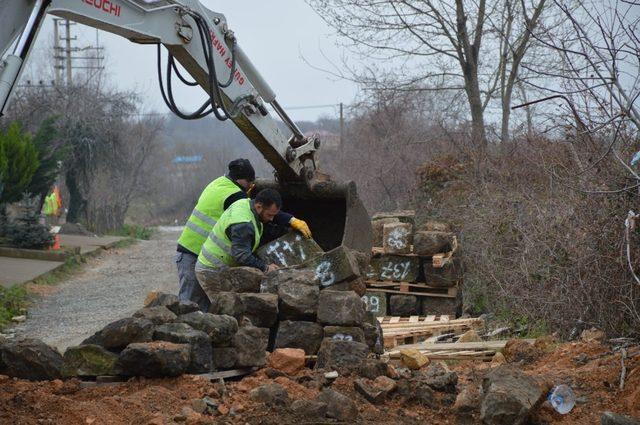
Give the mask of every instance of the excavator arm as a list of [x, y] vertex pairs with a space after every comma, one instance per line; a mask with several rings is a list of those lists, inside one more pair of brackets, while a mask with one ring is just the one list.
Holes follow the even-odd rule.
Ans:
[[[158, 70], [162, 93], [166, 103], [173, 112], [185, 119], [194, 119], [214, 114], [220, 120], [232, 120], [274, 168], [279, 180], [286, 182], [309, 181], [314, 177], [316, 166], [315, 154], [320, 145], [319, 139], [305, 137], [279, 104], [273, 91], [251, 62], [240, 46], [224, 15], [209, 10], [196, 0], [0, 0], [0, 56], [13, 47], [13, 51], [5, 56], [0, 65], [0, 114], [4, 111], [11, 92], [19, 76], [44, 17], [48, 13], [122, 36], [138, 44], [158, 44]], [[209, 95], [207, 102], [194, 113], [184, 112], [174, 103], [170, 76], [175, 73], [181, 80], [176, 60]], [[166, 68], [160, 63], [161, 45], [168, 51]], [[283, 121], [285, 129], [279, 125], [266, 105]]]

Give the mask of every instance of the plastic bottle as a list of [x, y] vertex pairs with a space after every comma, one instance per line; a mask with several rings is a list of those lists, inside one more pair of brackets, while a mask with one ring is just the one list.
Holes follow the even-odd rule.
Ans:
[[555, 410], [559, 413], [564, 415], [570, 412], [573, 408], [575, 406], [576, 400], [575, 394], [569, 386], [563, 384], [553, 387], [549, 393], [547, 398], [550, 403]]

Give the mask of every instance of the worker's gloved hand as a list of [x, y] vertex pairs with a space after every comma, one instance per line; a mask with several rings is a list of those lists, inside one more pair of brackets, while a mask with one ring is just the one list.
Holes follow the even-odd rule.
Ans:
[[295, 230], [301, 233], [305, 238], [310, 239], [312, 236], [311, 230], [305, 221], [293, 217], [290, 221], [290, 226]]

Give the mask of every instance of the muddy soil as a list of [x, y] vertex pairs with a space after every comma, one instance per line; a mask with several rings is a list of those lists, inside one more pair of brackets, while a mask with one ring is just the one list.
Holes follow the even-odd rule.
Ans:
[[138, 242], [128, 247], [108, 250], [103, 252], [97, 257], [89, 259], [80, 272], [63, 282], [38, 291], [41, 295], [29, 309], [27, 321], [15, 328], [17, 336], [38, 338], [63, 352], [68, 346], [76, 345], [109, 323], [132, 314], [142, 306], [145, 297], [152, 289], [177, 294], [178, 288], [177, 272], [173, 260], [180, 228], [160, 228], [151, 240]]

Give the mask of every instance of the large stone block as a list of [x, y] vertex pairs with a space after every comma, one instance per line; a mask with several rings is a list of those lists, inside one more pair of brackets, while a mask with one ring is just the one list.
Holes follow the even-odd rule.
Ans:
[[190, 348], [188, 344], [178, 344], [162, 341], [153, 341], [155, 342], [137, 343], [130, 344], [121, 352], [116, 364], [116, 368], [122, 376], [143, 376], [152, 378], [170, 376], [178, 376], [186, 372], [190, 362]]
[[440, 287], [454, 287], [461, 279], [463, 274], [462, 263], [461, 259], [454, 257], [452, 261], [447, 263], [442, 267], [438, 268], [434, 268], [430, 259], [422, 259], [425, 281], [428, 285]]
[[235, 318], [227, 315], [217, 315], [209, 313], [203, 313], [199, 311], [183, 315], [178, 317], [178, 322], [182, 324], [186, 324], [194, 329], [202, 331], [210, 337], [212, 345], [215, 347], [230, 346], [233, 337], [238, 330], [238, 323]]
[[355, 279], [361, 275], [357, 260], [350, 250], [344, 246], [340, 246], [330, 251], [329, 251], [307, 263], [314, 271], [316, 280], [320, 283], [321, 288], [326, 288], [339, 283]]
[[55, 349], [36, 339], [26, 338], [25, 339], [9, 340], [0, 341], [0, 374], [22, 379], [33, 380], [33, 381], [58, 379], [62, 376], [61, 372], [63, 367], [63, 356]]
[[406, 316], [417, 315], [419, 306], [417, 297], [412, 295], [406, 295], [394, 294], [389, 297], [389, 314], [392, 316]]
[[243, 316], [249, 319], [254, 326], [261, 328], [268, 328], [274, 326], [278, 318], [278, 296], [274, 294], [258, 293], [247, 293], [239, 295], [243, 306]]
[[371, 290], [367, 290], [365, 294], [362, 297], [362, 299], [365, 304], [366, 311], [371, 313], [377, 317], [382, 317], [387, 315], [387, 293], [380, 291]]
[[214, 272], [209, 272], [205, 271], [198, 273], [198, 281], [205, 292], [210, 299], [220, 292], [237, 292], [241, 293], [248, 292], [252, 292], [256, 293], [260, 291], [260, 284], [264, 276], [264, 272], [252, 267], [233, 267], [222, 270], [217, 270]]
[[447, 315], [453, 318], [457, 317], [461, 314], [462, 306], [462, 302], [461, 298], [426, 297], [420, 297], [420, 315], [424, 316], [435, 315]]
[[434, 231], [419, 231], [415, 233], [413, 241], [414, 249], [414, 253], [423, 256], [432, 256], [439, 253], [451, 251], [454, 233]]
[[198, 304], [190, 301], [180, 301], [176, 295], [164, 293], [163, 292], [151, 291], [147, 296], [144, 304], [145, 308], [151, 308], [164, 306], [176, 315], [186, 314], [195, 311], [199, 310]]
[[132, 316], [138, 318], [143, 318], [151, 321], [153, 324], [158, 325], [174, 321], [178, 317], [170, 310], [164, 306], [157, 306], [153, 307], [146, 307], [137, 311]]
[[366, 344], [353, 341], [337, 340], [325, 338], [322, 342], [318, 355], [316, 365], [316, 369], [335, 370], [342, 374], [353, 373], [357, 372], [366, 358], [369, 352], [369, 348]]
[[317, 286], [319, 285], [315, 277], [315, 272], [308, 268], [297, 268], [293, 269], [280, 269], [270, 273], [265, 276], [261, 284], [260, 291], [262, 293], [270, 293], [277, 294], [279, 286], [284, 284], [291, 285], [304, 285]]
[[484, 379], [482, 384], [484, 395], [481, 406], [481, 414], [480, 418], [486, 425], [503, 425], [510, 424], [517, 425], [527, 423], [531, 412], [544, 400], [544, 394], [541, 388], [534, 378], [511, 366], [500, 366], [489, 373]]
[[362, 296], [366, 293], [367, 287], [365, 281], [363, 277], [359, 277], [350, 281], [341, 283], [335, 284], [330, 287], [331, 290], [340, 291], [354, 291], [357, 295]]
[[324, 388], [317, 398], [316, 401], [326, 404], [326, 413], [327, 417], [332, 418], [345, 423], [356, 423], [359, 414], [356, 403], [350, 398], [330, 388]]
[[232, 369], [235, 365], [237, 358], [237, 353], [235, 347], [213, 347], [213, 370], [221, 370]]
[[270, 264], [272, 263], [282, 267], [291, 267], [300, 265], [323, 253], [322, 248], [312, 239], [307, 239], [303, 237], [298, 233], [293, 231], [259, 248], [256, 252], [257, 256]]
[[244, 314], [244, 306], [240, 294], [233, 292], [221, 292], [211, 296], [210, 299], [211, 303], [209, 309], [209, 313], [220, 315], [226, 315], [234, 317], [238, 319]]
[[144, 342], [148, 342], [152, 340], [154, 324], [149, 320], [142, 318], [124, 318], [105, 326], [99, 333], [102, 346], [111, 350], [120, 350], [131, 343]]
[[90, 377], [104, 375], [114, 375], [114, 366], [119, 356], [97, 345], [80, 345], [82, 346], [68, 347], [64, 354], [64, 365], [62, 369], [62, 374], [66, 377], [79, 376], [83, 377], [87, 376]]
[[371, 221], [372, 227], [372, 241], [374, 247], [382, 247], [383, 241], [383, 228], [385, 224], [396, 223], [400, 222], [398, 218], [382, 218], [380, 219], [375, 219]]
[[378, 354], [384, 354], [384, 347], [383, 330], [379, 322], [376, 320], [374, 324], [372, 323], [363, 323], [362, 327], [365, 337], [365, 341], [371, 352]]
[[384, 255], [372, 259], [368, 270], [367, 277], [371, 280], [405, 282], [416, 282], [418, 278], [420, 269], [420, 259], [417, 257], [413, 257], [394, 255]]
[[243, 326], [234, 336], [232, 345], [236, 351], [236, 358], [235, 367], [261, 367], [265, 365], [266, 361], [266, 354], [269, 338], [269, 329], [265, 328], [260, 328], [253, 326]]
[[383, 249], [385, 253], [394, 254], [406, 254], [411, 252], [411, 246], [413, 242], [413, 229], [411, 224], [407, 223], [390, 223], [383, 226]]
[[296, 348], [303, 349], [307, 355], [313, 355], [317, 353], [323, 338], [323, 330], [322, 326], [315, 322], [299, 321], [280, 321], [276, 335], [275, 348]]
[[306, 285], [291, 281], [286, 281], [279, 285], [277, 298], [279, 299], [279, 316], [280, 320], [315, 320], [317, 314], [319, 293], [320, 293], [319, 287], [315, 285]]
[[324, 329], [324, 337], [333, 339], [337, 340], [354, 341], [362, 343], [366, 343], [364, 333], [362, 328], [358, 327], [325, 326]]
[[348, 291], [338, 291], [326, 290], [321, 292], [319, 298], [318, 321], [326, 325], [347, 326], [360, 326], [365, 319], [366, 312], [364, 303], [360, 297], [354, 292]]
[[212, 367], [212, 350], [211, 339], [208, 334], [200, 330], [195, 330], [185, 323], [171, 323], [169, 324], [161, 325], [156, 328], [154, 332], [154, 340], [166, 341], [181, 344], [188, 344], [190, 347], [190, 361], [187, 372], [192, 373], [205, 373], [210, 371]]

